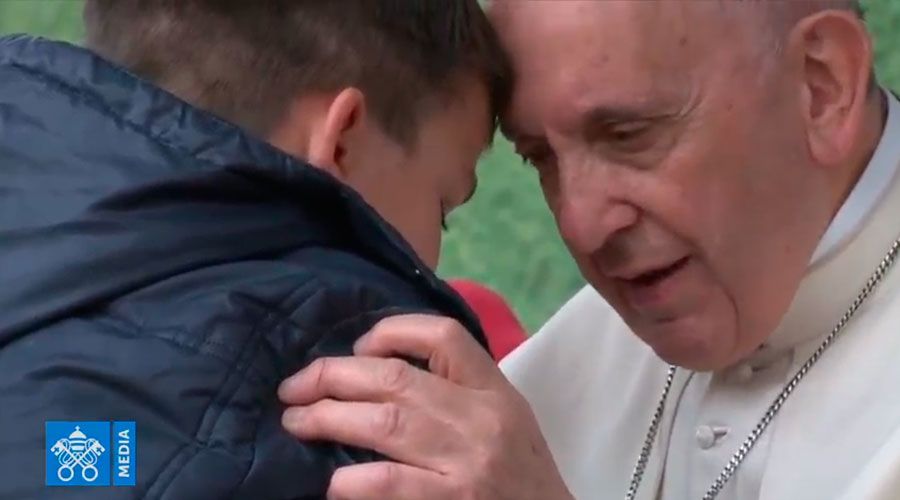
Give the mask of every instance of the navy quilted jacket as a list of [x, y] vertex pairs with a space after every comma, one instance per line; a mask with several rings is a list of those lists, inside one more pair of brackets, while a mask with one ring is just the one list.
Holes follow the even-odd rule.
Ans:
[[[350, 354], [353, 341], [384, 317], [405, 312], [438, 313], [458, 318], [485, 345], [478, 323], [460, 299], [421, 263], [400, 236], [351, 190], [316, 170], [78, 47], [21, 36], [0, 38], [0, 499], [225, 499], [322, 499], [335, 467], [376, 458], [373, 453], [326, 443], [303, 443], [281, 430], [277, 384], [319, 356]], [[46, 487], [45, 476], [57, 473], [47, 464], [46, 421], [136, 421], [136, 487]]]

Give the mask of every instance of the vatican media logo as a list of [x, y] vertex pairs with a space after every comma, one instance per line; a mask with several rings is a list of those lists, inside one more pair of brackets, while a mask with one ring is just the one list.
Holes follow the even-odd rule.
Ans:
[[136, 449], [137, 439], [135, 422], [64, 422], [57, 421], [45, 423], [46, 453], [46, 486], [132, 486], [136, 485]]

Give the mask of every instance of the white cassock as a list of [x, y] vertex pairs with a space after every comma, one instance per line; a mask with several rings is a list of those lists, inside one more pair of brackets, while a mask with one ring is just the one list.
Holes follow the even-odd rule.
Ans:
[[[784, 387], [846, 311], [900, 233], [900, 103], [890, 95], [888, 119], [882, 139], [870, 163], [823, 238], [788, 313], [762, 349], [737, 366], [715, 373], [677, 372], [637, 499], [646, 500], [699, 500]], [[740, 500], [900, 500], [900, 265], [899, 261], [834, 343], [800, 383], [717, 499]], [[623, 499], [664, 384], [668, 366], [632, 333], [612, 308], [592, 289], [586, 287], [564, 306], [537, 335], [509, 356], [502, 364], [503, 371], [530, 402], [563, 476], [577, 500]]]

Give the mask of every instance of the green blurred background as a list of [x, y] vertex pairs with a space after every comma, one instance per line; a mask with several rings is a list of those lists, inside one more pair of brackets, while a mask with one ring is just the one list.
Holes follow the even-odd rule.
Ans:
[[[499, 140], [493, 151], [486, 155], [479, 167], [480, 190], [472, 202], [452, 215], [449, 232], [446, 238], [440, 274], [445, 277], [467, 277], [486, 283], [507, 297], [528, 328], [534, 332], [583, 282], [558, 237], [551, 217], [540, 194], [535, 174], [517, 159], [507, 141]], [[76, 42], [82, 38], [81, 13], [81, 0], [0, 0], [0, 33], [25, 32]], [[867, 0], [865, 4], [869, 23], [875, 33], [879, 75], [884, 84], [900, 89], [900, 0]]]

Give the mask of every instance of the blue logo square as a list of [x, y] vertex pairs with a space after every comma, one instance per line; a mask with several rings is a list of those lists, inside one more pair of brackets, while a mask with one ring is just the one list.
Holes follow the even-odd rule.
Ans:
[[110, 422], [70, 422], [54, 421], [45, 423], [46, 453], [46, 486], [110, 486], [110, 455], [114, 452], [110, 448]]

